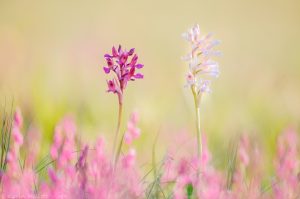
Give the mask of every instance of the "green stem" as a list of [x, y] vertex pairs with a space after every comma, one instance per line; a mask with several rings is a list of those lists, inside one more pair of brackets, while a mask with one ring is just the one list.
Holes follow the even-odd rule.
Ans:
[[[115, 154], [116, 146], [117, 141], [118, 139], [120, 128], [122, 116], [122, 103], [120, 100], [119, 105], [118, 117], [117, 128], [115, 134], [113, 145], [113, 154]], [[116, 155], [115, 158], [116, 160]]]
[[125, 133], [123, 133], [119, 144], [118, 147], [117, 152], [115, 158], [115, 167], [116, 167], [118, 162], [122, 147]]
[[201, 160], [202, 154], [202, 140], [200, 124], [200, 104], [201, 94], [199, 97], [196, 91], [195, 86], [193, 86], [191, 87], [194, 99], [195, 106], [196, 112], [196, 121], [197, 137], [197, 154], [199, 159]]

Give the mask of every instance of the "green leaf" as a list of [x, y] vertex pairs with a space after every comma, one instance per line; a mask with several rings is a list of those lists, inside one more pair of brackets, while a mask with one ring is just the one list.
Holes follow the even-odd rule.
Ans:
[[193, 192], [193, 185], [192, 184], [188, 184], [186, 187], [187, 194], [187, 198], [190, 199], [192, 198]]

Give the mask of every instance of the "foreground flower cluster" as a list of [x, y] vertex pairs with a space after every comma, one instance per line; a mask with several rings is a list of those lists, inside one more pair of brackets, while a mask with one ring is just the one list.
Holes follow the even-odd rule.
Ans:
[[[274, 160], [274, 168], [275, 172], [273, 177], [264, 176], [262, 162], [262, 154], [256, 143], [245, 135], [241, 137], [238, 145], [232, 153], [232, 161], [228, 163], [230, 169], [223, 171], [215, 169], [212, 163], [212, 157], [205, 142], [203, 142], [203, 154], [199, 160], [193, 151], [182, 149], [183, 153], [174, 152], [171, 147], [162, 162], [153, 180], [145, 181], [145, 176], [150, 174], [142, 174], [141, 170], [136, 163], [136, 152], [131, 146], [132, 142], [139, 137], [140, 131], [137, 126], [138, 118], [136, 112], [132, 115], [128, 123], [125, 142], [130, 150], [124, 152], [117, 166], [112, 164], [112, 157], [105, 152], [104, 139], [100, 137], [93, 146], [89, 146], [79, 142], [76, 135], [77, 130], [74, 122], [70, 117], [66, 117], [56, 126], [53, 140], [48, 157], [37, 161], [37, 149], [30, 142], [39, 142], [37, 131], [32, 129], [27, 132], [28, 137], [22, 133], [22, 116], [18, 109], [15, 114], [11, 133], [12, 143], [6, 159], [7, 163], [7, 169], [1, 172], [0, 197], [5, 198], [98, 198], [103, 199], [110, 198], [114, 199], [121, 198], [176, 198], [180, 199], [191, 198], [202, 198], [206, 199], [217, 198], [231, 199], [240, 198], [276, 198], [280, 199], [289, 198], [298, 198], [300, 193], [300, 178], [299, 170], [300, 156], [299, 149], [300, 145], [298, 134], [292, 130], [287, 130], [278, 137], [276, 156]], [[178, 148], [179, 142], [174, 142], [174, 149]], [[266, 179], [270, 179], [267, 184], [262, 181]]]
[[[7, 164], [7, 170], [1, 171], [0, 198], [85, 198], [138, 198], [142, 196], [143, 191], [139, 176], [135, 166], [135, 160], [136, 154], [134, 149], [130, 149], [122, 155], [120, 163], [115, 168], [112, 164], [111, 159], [105, 152], [104, 140], [100, 137], [93, 146], [85, 145], [77, 141], [75, 124], [70, 117], [66, 117], [56, 126], [53, 140], [50, 151], [48, 156], [39, 162], [36, 161], [36, 153], [31, 148], [32, 144], [26, 146], [24, 142], [36, 142], [37, 132], [27, 132], [32, 136], [24, 138], [21, 132], [22, 126], [22, 118], [19, 110], [15, 114], [11, 135], [12, 139], [11, 146], [6, 158]], [[130, 132], [139, 129], [135, 126], [131, 126], [128, 130], [128, 137], [131, 136]], [[128, 147], [134, 139], [139, 136], [135, 133], [134, 138], [128, 139]], [[135, 113], [132, 117], [137, 122], [137, 117]], [[41, 175], [42, 171], [46, 173], [46, 177]], [[133, 125], [137, 124], [130, 122]]]

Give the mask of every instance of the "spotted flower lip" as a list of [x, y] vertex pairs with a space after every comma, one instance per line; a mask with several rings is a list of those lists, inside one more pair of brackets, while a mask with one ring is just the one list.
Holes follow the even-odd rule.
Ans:
[[107, 81], [108, 88], [107, 92], [111, 92], [119, 95], [119, 97], [123, 94], [123, 90], [126, 88], [128, 81], [133, 81], [137, 79], [142, 79], [144, 78], [143, 74], [137, 72], [137, 70], [142, 68], [145, 66], [142, 64], [138, 63], [138, 56], [139, 55], [135, 54], [135, 48], [132, 48], [128, 51], [124, 49], [123, 50], [120, 44], [117, 50], [113, 45], [111, 54], [105, 54], [104, 57], [106, 60], [107, 66], [103, 67], [104, 73], [108, 74], [112, 72], [116, 76], [112, 79]]
[[117, 85], [117, 81], [114, 79], [110, 80], [107, 81], [108, 88], [107, 92], [119, 93], [120, 91], [119, 92], [119, 87]]
[[219, 69], [219, 65], [216, 61], [212, 60], [212, 56], [218, 56], [221, 54], [219, 51], [215, 51], [214, 48], [216, 46], [220, 43], [220, 41], [212, 39], [213, 34], [211, 33], [205, 35], [201, 34], [200, 30], [199, 25], [195, 25], [190, 29], [186, 32], [182, 34], [183, 38], [190, 43], [191, 47], [191, 51], [187, 55], [182, 58], [183, 60], [188, 62], [189, 68], [188, 75], [186, 76], [187, 86], [194, 86], [198, 94], [206, 92], [211, 92], [210, 86], [212, 78], [217, 78], [220, 72]]

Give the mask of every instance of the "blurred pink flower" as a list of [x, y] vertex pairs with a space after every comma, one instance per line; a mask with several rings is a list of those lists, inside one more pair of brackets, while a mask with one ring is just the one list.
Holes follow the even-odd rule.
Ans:
[[135, 165], [136, 151], [134, 149], [130, 149], [128, 153], [127, 155], [126, 153], [125, 157], [124, 155], [122, 159], [122, 164], [124, 168], [130, 168]]
[[297, 198], [300, 194], [300, 180], [299, 175], [300, 171], [299, 170], [300, 163], [299, 158], [299, 136], [293, 129], [289, 129], [279, 136], [277, 144], [277, 157], [275, 162], [276, 170], [276, 180], [273, 186], [274, 194], [274, 198], [278, 199], [285, 198]]
[[124, 139], [125, 143], [129, 145], [131, 144], [133, 140], [137, 139], [140, 135], [140, 129], [136, 127], [138, 120], [138, 114], [135, 112], [134, 111], [131, 115], [130, 119], [127, 124], [127, 131], [125, 132]]
[[15, 145], [21, 146], [23, 143], [23, 135], [21, 133], [19, 128], [15, 126], [14, 128], [13, 126], [12, 134]]
[[21, 127], [23, 123], [23, 119], [20, 108], [17, 108], [14, 115], [14, 125], [19, 128], [21, 128]]

